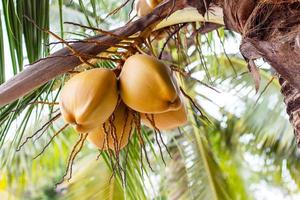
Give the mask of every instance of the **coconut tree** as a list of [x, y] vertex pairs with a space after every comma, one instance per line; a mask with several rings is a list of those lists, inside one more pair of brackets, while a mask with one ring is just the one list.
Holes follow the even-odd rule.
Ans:
[[[2, 180], [3, 184], [11, 184], [10, 191], [17, 195], [15, 185], [27, 184], [19, 192], [19, 196], [42, 198], [33, 185], [29, 187], [28, 177], [36, 177], [32, 181], [40, 182], [39, 165], [45, 166], [46, 179], [53, 183], [50, 187], [44, 182], [39, 189], [50, 198], [68, 198], [73, 199], [79, 196], [86, 199], [99, 198], [121, 199], [125, 196], [131, 199], [163, 198], [170, 199], [251, 199], [251, 190], [244, 186], [249, 183], [240, 173], [247, 170], [245, 154], [258, 155], [273, 167], [262, 171], [261, 175], [274, 184], [283, 185], [282, 176], [276, 175], [285, 167], [293, 181], [298, 184], [298, 156], [283, 111], [282, 99], [278, 92], [280, 87], [272, 69], [268, 67], [259, 68], [258, 58], [263, 58], [277, 71], [290, 118], [297, 134], [297, 98], [299, 83], [297, 76], [298, 35], [297, 28], [298, 1], [179, 1], [167, 0], [162, 2], [147, 14], [136, 19], [131, 13], [133, 2], [103, 1], [16, 1], [6, 0], [2, 2], [2, 15], [0, 35], [1, 71], [0, 104], [2, 105], [0, 119], [1, 165], [6, 178]], [[134, 134], [129, 144], [120, 154], [121, 167], [126, 167], [125, 173], [115, 173], [111, 180], [110, 174], [116, 170], [112, 163], [116, 158], [111, 154], [101, 151], [99, 165], [92, 162], [91, 155], [97, 157], [98, 150], [92, 147], [83, 150], [79, 155], [72, 179], [61, 184], [54, 191], [53, 186], [59, 181], [65, 171], [67, 157], [78, 136], [70, 127], [60, 132], [62, 121], [56, 121], [58, 111], [55, 103], [62, 87], [72, 74], [92, 67], [120, 69], [117, 60], [128, 52], [139, 52], [154, 55], [167, 61], [180, 78], [181, 88], [186, 95], [188, 103], [189, 124], [160, 138], [155, 131], [142, 126], [141, 132], [146, 142], [145, 154], [141, 153], [141, 147], [138, 134]], [[243, 116], [231, 111], [232, 107], [217, 106], [219, 118], [210, 110], [208, 105], [216, 102], [209, 97], [220, 88], [237, 96], [240, 107], [255, 107], [242, 111]], [[239, 38], [232, 30], [243, 35], [240, 49], [245, 62], [240, 57], [226, 53], [220, 54], [220, 47], [226, 49], [227, 40]], [[204, 73], [203, 79], [199, 80], [197, 73]], [[4, 57], [8, 46], [10, 58]], [[262, 95], [255, 99], [255, 89]], [[15, 74], [13, 78], [6, 80], [8, 74]], [[98, 172], [101, 179], [93, 179]], [[84, 178], [84, 187], [79, 183]], [[101, 164], [108, 167], [97, 168]], [[230, 30], [224, 32], [223, 26]]]

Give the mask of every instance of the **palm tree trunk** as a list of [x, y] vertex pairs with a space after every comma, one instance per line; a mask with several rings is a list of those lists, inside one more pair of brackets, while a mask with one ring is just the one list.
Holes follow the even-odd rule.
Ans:
[[279, 82], [282, 88], [281, 87], [281, 91], [284, 97], [284, 101], [287, 107], [286, 109], [289, 116], [289, 119], [292, 124], [294, 128], [294, 132], [298, 146], [300, 147], [300, 93], [298, 89], [297, 89], [293, 86], [286, 80], [282, 77], [280, 76], [279, 78]]

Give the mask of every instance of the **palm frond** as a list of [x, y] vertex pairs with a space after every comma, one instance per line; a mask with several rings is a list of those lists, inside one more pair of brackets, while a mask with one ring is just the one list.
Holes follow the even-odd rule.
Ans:
[[21, 71], [22, 71], [24, 62], [23, 59], [23, 43], [22, 38], [23, 28], [21, 23], [22, 23], [20, 18], [22, 18], [20, 10], [21, 8], [19, 2], [17, 5], [14, 1], [8, 0], [4, 0], [3, 2], [2, 0], [3, 15], [4, 15], [6, 31], [8, 38], [10, 53], [13, 72], [15, 74], [16, 74]]
[[24, 27], [22, 28], [26, 47], [27, 57], [30, 64], [42, 57], [48, 55], [46, 54], [50, 52], [48, 48], [45, 44], [49, 41], [48, 37], [48, 33], [41, 30], [49, 30], [49, 0], [43, 0], [37, 1], [32, 0], [28, 1], [18, 1], [16, 6], [21, 8], [17, 11], [21, 14], [19, 18], [21, 22], [19, 23]]
[[[118, 199], [124, 199], [124, 194], [122, 186], [113, 176], [111, 179], [111, 171], [102, 159], [98, 160], [94, 159], [98, 156], [96, 154], [90, 153], [90, 154], [81, 159], [76, 165], [74, 171], [74, 175], [70, 182], [68, 182], [60, 186], [60, 190], [65, 190], [63, 197], [64, 199], [77, 200], [83, 199], [82, 195], [84, 192], [84, 199], [101, 199], [105, 200]], [[93, 176], [95, 178], [89, 178]]]
[[[216, 199], [214, 200], [223, 199], [233, 199], [229, 192], [228, 185], [223, 177], [223, 173], [214, 158], [213, 154], [210, 150], [209, 144], [206, 137], [204, 132], [201, 132], [201, 128], [196, 125], [197, 122], [195, 120], [191, 122], [196, 124], [193, 125], [193, 130], [190, 130], [192, 133], [189, 140], [193, 142], [189, 146], [188, 144], [184, 145], [182, 149], [185, 155], [185, 161], [187, 164], [190, 163], [190, 167], [187, 167], [188, 175], [189, 179], [189, 183], [193, 183], [190, 187], [194, 198], [205, 199]], [[186, 131], [185, 134], [189, 134]]]
[[[218, 153], [218, 159], [227, 154], [232, 156], [232, 161], [240, 164], [243, 159], [241, 152], [246, 152], [258, 156], [263, 160], [270, 163], [270, 165], [274, 167], [266, 168], [262, 176], [268, 176], [271, 183], [277, 182], [282, 187], [285, 181], [282, 177], [278, 175], [280, 169], [285, 168], [291, 175], [292, 180], [298, 183], [299, 179], [295, 170], [299, 164], [299, 156], [292, 129], [285, 111], [285, 107], [280, 92], [280, 86], [274, 76], [263, 69], [260, 70], [261, 78], [261, 87], [259, 93], [255, 95], [255, 90], [250, 73], [240, 71], [246, 68], [246, 64], [241, 58], [231, 57], [231, 61], [239, 74], [236, 78], [228, 69], [230, 64], [224, 56], [220, 56], [217, 61], [223, 66], [219, 72], [219, 80], [217, 80], [219, 86], [222, 91], [229, 93], [226, 99], [232, 101], [227, 103], [216, 101], [217, 106], [220, 111], [220, 116], [217, 121], [224, 121], [223, 126], [218, 122], [216, 124], [215, 136], [211, 136], [212, 141], [220, 140], [220, 144], [214, 143], [213, 147], [217, 149], [213, 151]], [[205, 109], [204, 105], [216, 99], [215, 94], [207, 98], [210, 100], [205, 100], [203, 92], [208, 91], [203, 86], [198, 89], [201, 98], [198, 100]], [[231, 153], [223, 153], [229, 150]], [[236, 162], [235, 157], [240, 160]], [[241, 110], [238, 108], [245, 108]]]

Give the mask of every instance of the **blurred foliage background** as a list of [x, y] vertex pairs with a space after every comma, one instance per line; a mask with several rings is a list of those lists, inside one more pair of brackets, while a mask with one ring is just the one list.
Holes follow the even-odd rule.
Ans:
[[[29, 104], [34, 101], [56, 101], [61, 87], [67, 76], [63, 75], [37, 89], [23, 98], [0, 109], [0, 199], [52, 200], [73, 199], [87, 200], [94, 199], [184, 199], [219, 200], [234, 199], [238, 200], [263, 199], [300, 199], [300, 156], [296, 146], [280, 92], [280, 87], [272, 69], [262, 61], [257, 61], [261, 75], [260, 89], [256, 93], [252, 77], [247, 70], [247, 66], [238, 51], [240, 37], [221, 28], [208, 34], [192, 36], [188, 31], [188, 25], [170, 40], [166, 50], [172, 63], [188, 71], [192, 77], [181, 77], [181, 82], [186, 92], [194, 98], [204, 111], [210, 122], [203, 120], [193, 106], [189, 104], [189, 124], [176, 130], [163, 132], [163, 138], [170, 152], [171, 158], [163, 147], [161, 154], [152, 131], [143, 126], [143, 133], [147, 140], [146, 148], [153, 171], [149, 169], [144, 159], [145, 169], [141, 171], [140, 150], [136, 136], [132, 138], [130, 143], [121, 154], [123, 158], [127, 153], [126, 172], [126, 184], [122, 183], [120, 177], [111, 177], [112, 171], [106, 154], [99, 156], [99, 151], [87, 142], [75, 161], [72, 179], [55, 187], [55, 183], [59, 181], [64, 174], [69, 154], [78, 137], [72, 128], [68, 128], [56, 137], [42, 155], [34, 159], [55, 132], [63, 126], [63, 120], [58, 120], [45, 129], [45, 133], [28, 141], [20, 151], [16, 151], [25, 138], [35, 132], [58, 112], [55, 106]], [[78, 26], [71, 25], [64, 22], [73, 22], [106, 30], [111, 30], [125, 24], [135, 13], [130, 13], [132, 6], [132, 0], [127, 5], [114, 15], [106, 16], [124, 2], [117, 0], [16, 0], [3, 0], [1, 4], [0, 37], [0, 83], [23, 70], [27, 65], [62, 47], [62, 44], [47, 45], [56, 40], [36, 27], [23, 16], [26, 16], [34, 20], [38, 26], [50, 30], [65, 39], [82, 39], [98, 33]], [[153, 42], [154, 52], [158, 55], [166, 39]], [[98, 67], [114, 67], [113, 63], [103, 60], [98, 62]], [[175, 41], [180, 39], [183, 44], [178, 46]], [[166, 166], [161, 158], [163, 154]]]

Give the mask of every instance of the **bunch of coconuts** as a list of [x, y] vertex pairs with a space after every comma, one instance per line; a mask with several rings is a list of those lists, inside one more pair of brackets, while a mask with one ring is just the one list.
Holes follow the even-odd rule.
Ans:
[[136, 54], [128, 58], [125, 62], [118, 78], [112, 69], [96, 68], [82, 72], [72, 77], [64, 86], [60, 95], [60, 107], [61, 113], [65, 121], [73, 126], [78, 133], [83, 134], [88, 134], [87, 139], [101, 150], [111, 149], [115, 151], [118, 151], [127, 145], [131, 135], [133, 124], [140, 124], [140, 121], [147, 126], [159, 130], [166, 130], [175, 128], [184, 125], [187, 121], [187, 117], [186, 110], [181, 92], [171, 69], [162, 62], [154, 57], [148, 55]]

